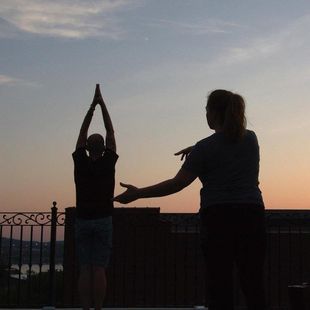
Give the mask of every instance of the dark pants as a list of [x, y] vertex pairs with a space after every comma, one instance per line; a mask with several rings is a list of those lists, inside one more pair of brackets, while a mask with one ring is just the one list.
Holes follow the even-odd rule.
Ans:
[[237, 268], [242, 289], [245, 296], [246, 303], [249, 310], [262, 310], [266, 309], [265, 301], [264, 282], [264, 266], [266, 242], [266, 236], [263, 206], [239, 204], [239, 205], [226, 204], [213, 206], [207, 208], [201, 212], [201, 234], [202, 248], [205, 258], [207, 277], [207, 296], [210, 310], [229, 310], [234, 309], [234, 305], [233, 294], [234, 290], [233, 283], [233, 275], [234, 263]]

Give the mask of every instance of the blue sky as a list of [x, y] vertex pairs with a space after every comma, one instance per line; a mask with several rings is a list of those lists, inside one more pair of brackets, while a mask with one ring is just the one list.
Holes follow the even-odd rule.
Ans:
[[[257, 132], [261, 147], [261, 184], [267, 207], [274, 208], [310, 208], [310, 195], [306, 186], [310, 181], [309, 115], [310, 49], [310, 1], [205, 1], [161, 0], [65, 1], [1, 0], [0, 5], [0, 93], [1, 184], [0, 197], [5, 209], [45, 209], [55, 199], [62, 208], [75, 204], [71, 156], [82, 120], [92, 98], [95, 84], [100, 83], [115, 127], [120, 157], [117, 168], [117, 181], [130, 182], [138, 186], [147, 185], [175, 175], [180, 166], [179, 160], [173, 156], [174, 152], [212, 133], [207, 127], [204, 114], [205, 98], [209, 91], [216, 88], [224, 88], [239, 92], [247, 100], [247, 113], [249, 128]], [[175, 196], [138, 202], [132, 205], [160, 206], [163, 211], [196, 211], [199, 203], [199, 185], [197, 181], [192, 187]], [[97, 111], [90, 131], [104, 132], [101, 117]]]

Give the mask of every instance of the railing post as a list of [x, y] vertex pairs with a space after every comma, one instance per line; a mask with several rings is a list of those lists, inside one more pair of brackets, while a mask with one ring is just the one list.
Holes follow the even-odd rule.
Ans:
[[63, 265], [64, 277], [64, 305], [72, 307], [76, 302], [75, 294], [77, 289], [77, 273], [75, 249], [75, 220], [76, 212], [75, 214], [76, 207], [70, 207], [65, 209], [65, 224], [64, 247], [64, 261]]
[[51, 209], [51, 224], [50, 245], [50, 256], [49, 277], [49, 306], [55, 307], [55, 260], [56, 240], [56, 236], [57, 216], [57, 209], [56, 205], [57, 205], [56, 201], [53, 202], [53, 206]]

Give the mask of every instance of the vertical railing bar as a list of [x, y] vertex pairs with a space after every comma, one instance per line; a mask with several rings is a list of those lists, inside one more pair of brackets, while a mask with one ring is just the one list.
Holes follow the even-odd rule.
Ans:
[[30, 228], [30, 236], [29, 253], [29, 267], [27, 276], [28, 284], [28, 290], [27, 299], [30, 300], [31, 298], [31, 289], [32, 271], [32, 259], [33, 241], [33, 225], [31, 225]]
[[185, 230], [184, 228], [185, 234], [184, 233], [185, 238], [185, 242], [184, 249], [185, 249], [184, 254], [184, 265], [185, 269], [183, 287], [183, 300], [184, 306], [186, 306], [188, 305], [188, 301], [187, 296], [188, 296], [187, 292], [188, 286], [187, 288], [188, 270], [188, 240], [189, 236], [188, 232], [189, 224], [185, 223], [184, 226]]
[[163, 237], [162, 239], [163, 233], [163, 226], [159, 225], [161, 226], [158, 225], [157, 234], [157, 252], [159, 255], [159, 260], [157, 266], [158, 273], [157, 277], [158, 281], [158, 299], [157, 306], [163, 306], [163, 301], [162, 286], [160, 280], [163, 279], [163, 275], [162, 271], [164, 267], [164, 256], [162, 251], [164, 247], [163, 246]]
[[[122, 245], [122, 252], [124, 256], [123, 259], [123, 268], [122, 277], [123, 295], [123, 304], [125, 308], [126, 306], [126, 283], [125, 279], [126, 275], [126, 264], [127, 248], [126, 244], [123, 238]], [[126, 233], [128, 233], [127, 230]], [[128, 229], [127, 226], [126, 228]]]
[[22, 250], [23, 244], [23, 231], [24, 225], [20, 225], [20, 235], [19, 244], [20, 242], [19, 251], [19, 258], [18, 269], [19, 267], [18, 274], [18, 283], [17, 300], [17, 304], [20, 305], [20, 297], [21, 281], [21, 277], [22, 261], [23, 257], [22, 256], [23, 248]]
[[[4, 260], [2, 258], [2, 241], [3, 227], [4, 226], [0, 225], [0, 262], [1, 266], [0, 267], [4, 267]], [[0, 304], [1, 307], [3, 305], [1, 304]]]
[[177, 269], [176, 265], [177, 255], [177, 234], [178, 226], [179, 225], [175, 224], [174, 239], [174, 272], [174, 304], [177, 305]]
[[136, 295], [137, 297], [136, 290], [136, 277], [137, 265], [136, 267], [137, 261], [137, 227], [135, 224], [134, 229], [134, 240], [133, 251], [134, 255], [133, 270], [133, 300], [135, 304], [136, 302]]
[[[194, 261], [197, 263], [194, 263], [194, 283], [198, 283], [197, 271], [198, 253], [198, 247], [199, 245], [197, 241], [198, 241], [198, 231], [197, 222], [195, 225], [195, 233], [194, 238], [195, 242], [194, 249]], [[194, 305], [199, 305], [201, 304], [197, 302], [197, 298], [198, 294], [197, 293], [197, 289], [198, 285], [194, 285]]]
[[0, 257], [2, 257], [2, 239], [3, 231], [3, 227], [4, 226], [0, 225]]
[[300, 266], [300, 283], [304, 282], [303, 281], [303, 245], [302, 232], [303, 226], [301, 225], [299, 225], [299, 250]]
[[163, 272], [164, 278], [163, 287], [163, 303], [166, 304], [168, 303], [168, 287], [169, 287], [167, 283], [168, 281], [168, 272], [167, 274], [168, 266], [168, 237], [166, 234], [166, 229], [165, 227], [164, 243], [164, 247], [163, 264]]
[[[148, 290], [148, 288], [146, 282], [146, 265], [147, 261], [146, 242], [146, 235], [147, 235], [146, 231], [144, 235], [143, 233], [143, 243], [142, 241], [143, 247], [143, 259], [144, 257], [143, 264], [143, 284], [144, 282], [143, 289], [143, 295], [144, 305], [145, 305], [147, 300], [147, 296], [146, 294]], [[147, 227], [144, 228], [147, 229]]]
[[[62, 296], [61, 302], [62, 306], [65, 302], [64, 289], [65, 288], [64, 273], [64, 249], [63, 247], [62, 256], [62, 275], [61, 279], [62, 287], [62, 293], [61, 298]], [[62, 226], [62, 237], [64, 241], [64, 228], [63, 224], [59, 224]], [[63, 244], [64, 246], [64, 243]]]
[[39, 260], [39, 274], [38, 278], [39, 286], [39, 296], [41, 296], [41, 295], [42, 289], [41, 291], [42, 283], [42, 264], [43, 246], [43, 231], [44, 227], [42, 223], [40, 226], [40, 243]]
[[[154, 305], [155, 295], [156, 286], [154, 274], [154, 256], [152, 255], [150, 255], [150, 262], [152, 269], [150, 269], [150, 275], [151, 280], [153, 277], [153, 284], [151, 281], [151, 286], [149, 287], [153, 287], [153, 291], [151, 288], [152, 293], [154, 293], [150, 296], [150, 300]], [[149, 249], [151, 254], [152, 252], [153, 254], [154, 246], [154, 224], [151, 225], [150, 236], [151, 241], [150, 245], [151, 245]]]
[[11, 224], [10, 229], [10, 233], [9, 250], [8, 267], [8, 283], [7, 288], [8, 286], [7, 297], [7, 302], [9, 306], [10, 304], [10, 287], [11, 271], [12, 253], [12, 239], [13, 231], [13, 227]]
[[149, 303], [151, 306], [153, 302], [154, 304], [154, 296], [155, 286], [154, 271], [153, 260], [153, 256], [151, 253], [153, 252], [154, 246], [154, 238], [153, 240], [154, 234], [154, 228], [153, 223], [150, 227], [150, 232], [149, 237], [151, 242], [150, 243], [148, 248], [149, 258], [149, 262], [150, 266], [149, 271], [149, 279], [153, 279], [153, 281], [149, 281], [149, 285], [150, 291], [151, 292], [149, 296]]
[[[158, 259], [158, 256], [156, 255], [152, 255], [152, 257], [153, 263], [152, 261], [153, 269], [153, 288], [154, 286], [153, 295], [153, 305], [156, 306], [157, 288], [157, 266], [156, 259]], [[153, 227], [152, 232], [152, 253], [158, 253], [157, 248], [157, 242], [158, 226], [157, 224], [153, 224], [152, 227]]]
[[267, 270], [268, 270], [267, 275], [267, 285], [268, 285], [266, 290], [268, 295], [267, 296], [267, 303], [270, 304], [271, 302], [271, 280], [271, 262], [272, 264], [271, 255], [271, 248], [272, 232], [272, 228], [273, 230], [271, 223], [269, 226], [267, 223], [267, 256], [268, 262], [267, 260], [268, 265]]
[[54, 200], [53, 205], [51, 209], [51, 221], [50, 242], [50, 253], [49, 258], [50, 262], [49, 267], [49, 306], [55, 306], [55, 260], [56, 240], [56, 232], [57, 212], [57, 208], [56, 206], [57, 204]]
[[[113, 245], [112, 252], [112, 254], [114, 258], [112, 262], [112, 266], [111, 271], [112, 277], [114, 284], [115, 284], [116, 274], [116, 267], [115, 269], [116, 262], [116, 258], [118, 253], [115, 256], [116, 251], [118, 252], [118, 247], [117, 247]], [[115, 306], [116, 306], [116, 293], [115, 295], [116, 290], [115, 285], [114, 285], [113, 284], [112, 291], [113, 295], [112, 296], [112, 305]], [[113, 223], [113, 241], [114, 239], [114, 221]], [[114, 242], [113, 243], [114, 245]]]
[[[2, 233], [3, 227], [4, 226], [0, 225], [0, 262], [1, 266], [0, 267], [4, 267], [4, 260], [2, 258], [2, 237], [3, 231]], [[0, 304], [1, 307], [3, 305], [1, 304]]]
[[288, 235], [289, 233], [288, 240], [288, 255], [289, 273], [289, 283], [291, 286], [292, 278], [292, 251], [291, 247], [292, 239], [292, 230], [291, 223], [289, 223], [288, 230]]
[[281, 269], [282, 271], [281, 266], [281, 225], [279, 225], [278, 228], [278, 261], [277, 259], [278, 265], [278, 306], [280, 309], [281, 305], [281, 296], [282, 298], [281, 289]]

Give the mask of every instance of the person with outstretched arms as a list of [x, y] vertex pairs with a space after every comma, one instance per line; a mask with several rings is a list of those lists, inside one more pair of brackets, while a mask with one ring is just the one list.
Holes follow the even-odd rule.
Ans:
[[200, 229], [202, 248], [205, 257], [208, 310], [234, 310], [234, 301], [233, 268], [236, 263], [238, 271], [241, 287], [244, 293], [247, 306], [249, 310], [266, 310], [263, 272], [264, 268], [266, 237], [264, 215], [264, 204], [258, 181], [259, 171], [259, 147], [256, 135], [253, 131], [246, 129], [245, 106], [243, 97], [236, 93], [218, 88], [209, 94], [206, 107], [206, 114], [208, 125], [215, 133], [199, 141], [195, 145], [182, 150], [176, 154], [186, 158], [184, 164], [174, 177], [154, 185], [139, 188], [129, 184], [120, 183], [127, 190], [113, 199], [121, 203], [128, 203], [141, 198], [158, 197], [169, 195], [177, 192], [188, 186], [198, 177], [203, 185], [200, 194], [201, 200], [199, 213], [201, 225]]

